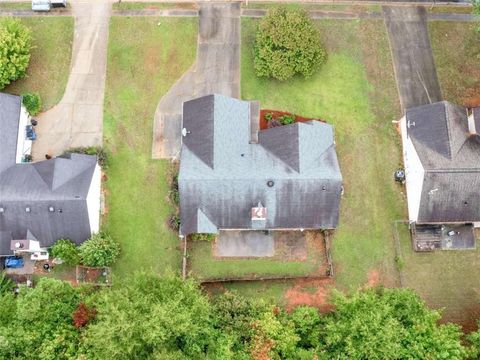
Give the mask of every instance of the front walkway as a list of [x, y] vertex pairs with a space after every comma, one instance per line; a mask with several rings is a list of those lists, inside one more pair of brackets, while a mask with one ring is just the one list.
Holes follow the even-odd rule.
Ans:
[[80, 1], [71, 1], [72, 11], [75, 17], [75, 27], [72, 56], [71, 71], [63, 98], [58, 105], [38, 117], [39, 123], [36, 129], [38, 137], [33, 146], [33, 161], [39, 161], [45, 159], [45, 153], [54, 156], [59, 155], [70, 147], [79, 147], [96, 146], [102, 144], [103, 117], [103, 108], [106, 71], [106, 63], [109, 21], [111, 10], [111, 1], [105, 0], [82, 0]]
[[175, 159], [180, 155], [181, 138], [182, 102], [198, 97], [214, 93], [221, 94], [237, 98], [240, 96], [240, 2], [234, 2], [230, 3], [201, 3], [199, 13], [199, 31], [196, 62], [192, 67], [168, 92], [159, 102], [154, 119], [154, 125], [152, 157], [156, 159], [163, 158]]

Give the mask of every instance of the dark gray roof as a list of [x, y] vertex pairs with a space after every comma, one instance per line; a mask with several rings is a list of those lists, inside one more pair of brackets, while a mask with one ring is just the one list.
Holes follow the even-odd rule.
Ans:
[[10, 255], [12, 252], [10, 249], [11, 240], [13, 239], [12, 237], [12, 233], [9, 231], [0, 231], [0, 256]]
[[[335, 150], [332, 126], [318, 121], [295, 124], [259, 131], [258, 143], [250, 144], [250, 103], [218, 95], [211, 95], [184, 103], [184, 125], [187, 134], [183, 141], [179, 178], [181, 221], [181, 229], [184, 234], [195, 232], [212, 232], [217, 229], [252, 229], [251, 209], [261, 202], [267, 209], [266, 228], [335, 228], [338, 222], [339, 207], [342, 185], [342, 178]], [[266, 185], [269, 180], [274, 182], [273, 186]]]
[[68, 238], [78, 244], [80, 244], [90, 237], [90, 227], [86, 199], [96, 164], [96, 156], [73, 154], [32, 164], [15, 164], [0, 174], [0, 207], [4, 209], [0, 216], [0, 231], [10, 231], [14, 239], [23, 239], [29, 230], [40, 242], [41, 246], [47, 247], [53, 244], [58, 238]]
[[463, 222], [480, 221], [479, 191], [480, 179], [480, 143], [476, 136], [471, 136], [468, 131], [468, 121], [466, 109], [465, 109], [445, 101], [406, 110], [407, 134], [411, 139], [425, 171], [419, 213], [417, 221], [421, 223], [440, 222]]
[[9, 167], [15, 164], [16, 158], [18, 131], [21, 107], [21, 97], [2, 93], [0, 93], [0, 173]]

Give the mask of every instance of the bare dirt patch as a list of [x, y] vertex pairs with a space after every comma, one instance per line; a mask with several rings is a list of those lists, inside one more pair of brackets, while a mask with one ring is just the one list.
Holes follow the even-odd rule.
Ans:
[[310, 306], [318, 308], [320, 312], [328, 312], [333, 309], [333, 305], [329, 303], [331, 291], [334, 285], [334, 280], [330, 278], [325, 279], [305, 280], [303, 279], [295, 281], [295, 285], [285, 292], [284, 298], [286, 302], [286, 307], [288, 311], [290, 311], [299, 306], [304, 305]]
[[370, 287], [374, 287], [380, 284], [380, 272], [376, 269], [371, 269], [368, 273], [368, 279], [367, 286]]

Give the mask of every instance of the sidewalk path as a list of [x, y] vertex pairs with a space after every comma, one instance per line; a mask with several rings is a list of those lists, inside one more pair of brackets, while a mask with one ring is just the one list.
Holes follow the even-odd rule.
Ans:
[[442, 97], [436, 71], [428, 32], [426, 10], [422, 7], [396, 7], [384, 6], [383, 10], [391, 48], [394, 66], [397, 85], [401, 103], [403, 110], [420, 105], [441, 101]]
[[111, 11], [111, 2], [106, 0], [82, 0], [71, 2], [72, 12], [75, 17], [75, 26], [71, 67], [69, 78], [64, 95], [59, 104], [38, 117], [39, 123], [37, 127], [38, 139], [34, 142], [33, 151], [34, 161], [44, 160], [46, 154], [56, 156], [71, 147], [102, 145], [103, 117], [103, 107], [106, 71], [106, 62], [109, 20]]
[[197, 49], [197, 59], [195, 63], [159, 102], [155, 115], [152, 154], [152, 158], [178, 158], [181, 146], [181, 134], [182, 106], [183, 102], [200, 96], [216, 93], [239, 98], [240, 94], [240, 2], [230, 3], [201, 3], [199, 11], [199, 31]]

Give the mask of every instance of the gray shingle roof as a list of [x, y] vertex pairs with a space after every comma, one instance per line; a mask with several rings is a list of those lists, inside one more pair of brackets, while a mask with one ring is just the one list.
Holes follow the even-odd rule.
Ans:
[[[342, 185], [342, 178], [335, 150], [332, 126], [318, 121], [299, 123], [260, 131], [257, 144], [250, 144], [250, 103], [218, 95], [210, 95], [184, 103], [183, 125], [187, 132], [183, 142], [179, 178], [181, 221], [183, 234], [198, 232], [200, 228], [211, 229], [212, 225], [218, 229], [248, 229], [252, 227], [251, 209], [261, 202], [267, 209], [266, 228], [335, 228], [338, 222], [339, 207]], [[274, 182], [273, 186], [266, 185], [269, 180]]]
[[15, 164], [16, 157], [18, 130], [21, 107], [21, 97], [2, 93], [0, 93], [0, 173], [9, 167]]
[[40, 242], [41, 246], [47, 247], [53, 244], [58, 238], [68, 238], [79, 245], [90, 237], [90, 227], [86, 199], [96, 164], [96, 156], [72, 154], [64, 158], [60, 157], [53, 159], [31, 164], [18, 164], [12, 166], [0, 174], [0, 206], [5, 210], [0, 215], [0, 231], [10, 231], [14, 239], [22, 239], [26, 236], [28, 229]]
[[470, 136], [468, 132], [468, 120], [466, 110], [448, 102], [444, 101], [436, 103], [413, 108], [406, 111], [407, 133], [412, 140], [415, 148], [425, 170], [418, 220], [419, 223], [440, 222], [463, 222], [480, 221], [479, 191], [480, 179], [480, 143], [476, 136]]

